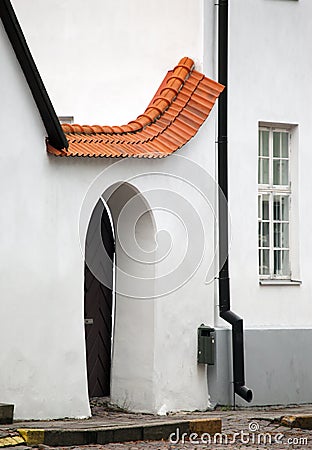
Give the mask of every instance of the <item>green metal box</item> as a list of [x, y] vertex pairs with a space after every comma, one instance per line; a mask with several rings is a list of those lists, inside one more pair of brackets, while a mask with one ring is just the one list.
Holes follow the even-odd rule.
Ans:
[[215, 332], [214, 328], [201, 324], [198, 329], [198, 353], [197, 358], [198, 364], [203, 364], [214, 365], [215, 359]]

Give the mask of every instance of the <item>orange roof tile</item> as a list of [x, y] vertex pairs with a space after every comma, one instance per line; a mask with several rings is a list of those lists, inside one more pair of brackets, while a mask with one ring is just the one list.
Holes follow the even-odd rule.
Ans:
[[209, 114], [216, 100], [225, 87], [194, 70], [194, 62], [185, 56], [173, 70], [168, 73], [144, 113], [126, 125], [119, 126], [81, 125], [61, 124], [69, 144], [68, 149], [57, 150], [48, 141], [47, 146], [47, 151], [57, 156], [120, 157], [159, 158], [167, 156], [180, 148], [194, 136]]

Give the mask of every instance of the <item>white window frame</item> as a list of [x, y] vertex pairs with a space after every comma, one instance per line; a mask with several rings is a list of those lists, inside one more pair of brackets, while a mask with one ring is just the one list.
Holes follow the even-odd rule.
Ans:
[[[258, 234], [259, 234], [259, 224], [265, 222], [269, 224], [269, 245], [263, 245], [259, 244], [259, 235], [258, 237], [258, 272], [260, 280], [292, 280], [292, 251], [291, 247], [292, 219], [292, 168], [292, 130], [290, 126], [286, 127], [272, 125], [263, 125], [259, 124], [258, 132], [260, 136], [260, 131], [269, 131], [269, 153], [268, 157], [269, 165], [269, 179], [267, 184], [260, 184], [258, 179], [258, 210], [259, 212], [259, 197], [260, 201], [261, 213], [258, 212]], [[273, 132], [280, 132], [288, 134], [288, 157], [280, 157], [276, 159], [288, 160], [288, 185], [273, 185], [273, 162], [276, 158], [273, 154]], [[274, 204], [274, 197], [283, 196], [288, 198], [288, 220], [283, 219], [274, 220], [273, 210]], [[274, 273], [274, 252], [279, 250], [281, 251], [288, 251], [288, 274], [283, 274]], [[278, 247], [274, 247], [274, 224], [277, 224], [278, 222], [282, 228], [282, 224], [288, 227], [288, 247], [281, 245]], [[264, 274], [260, 273], [260, 254], [263, 249], [269, 249], [269, 274]], [[263, 219], [262, 214], [262, 196], [269, 196], [269, 215], [268, 219]], [[261, 158], [259, 144], [258, 145], [258, 171]], [[262, 256], [261, 261], [263, 265]]]

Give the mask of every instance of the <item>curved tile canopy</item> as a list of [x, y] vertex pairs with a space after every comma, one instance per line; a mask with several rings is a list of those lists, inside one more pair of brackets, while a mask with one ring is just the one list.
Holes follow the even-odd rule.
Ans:
[[77, 157], [120, 157], [159, 158], [167, 156], [179, 149], [193, 137], [208, 116], [216, 100], [225, 87], [194, 70], [194, 62], [185, 56], [173, 70], [169, 71], [144, 113], [139, 116], [134, 120], [123, 126], [77, 125], [63, 124], [62, 127], [69, 144], [68, 149], [57, 150], [48, 141], [47, 146], [48, 152], [58, 156]]

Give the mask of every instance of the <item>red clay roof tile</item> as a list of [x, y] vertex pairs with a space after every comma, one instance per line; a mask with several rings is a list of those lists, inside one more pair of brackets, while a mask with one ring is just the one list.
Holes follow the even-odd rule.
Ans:
[[167, 74], [144, 113], [140, 115], [134, 120], [123, 126], [78, 125], [62, 124], [63, 130], [69, 143], [68, 149], [56, 150], [48, 141], [47, 146], [48, 152], [57, 156], [102, 157], [126, 157], [161, 158], [169, 155], [180, 148], [194, 136], [209, 114], [216, 100], [225, 87], [194, 70], [194, 63], [190, 58], [184, 57], [174, 69]]

